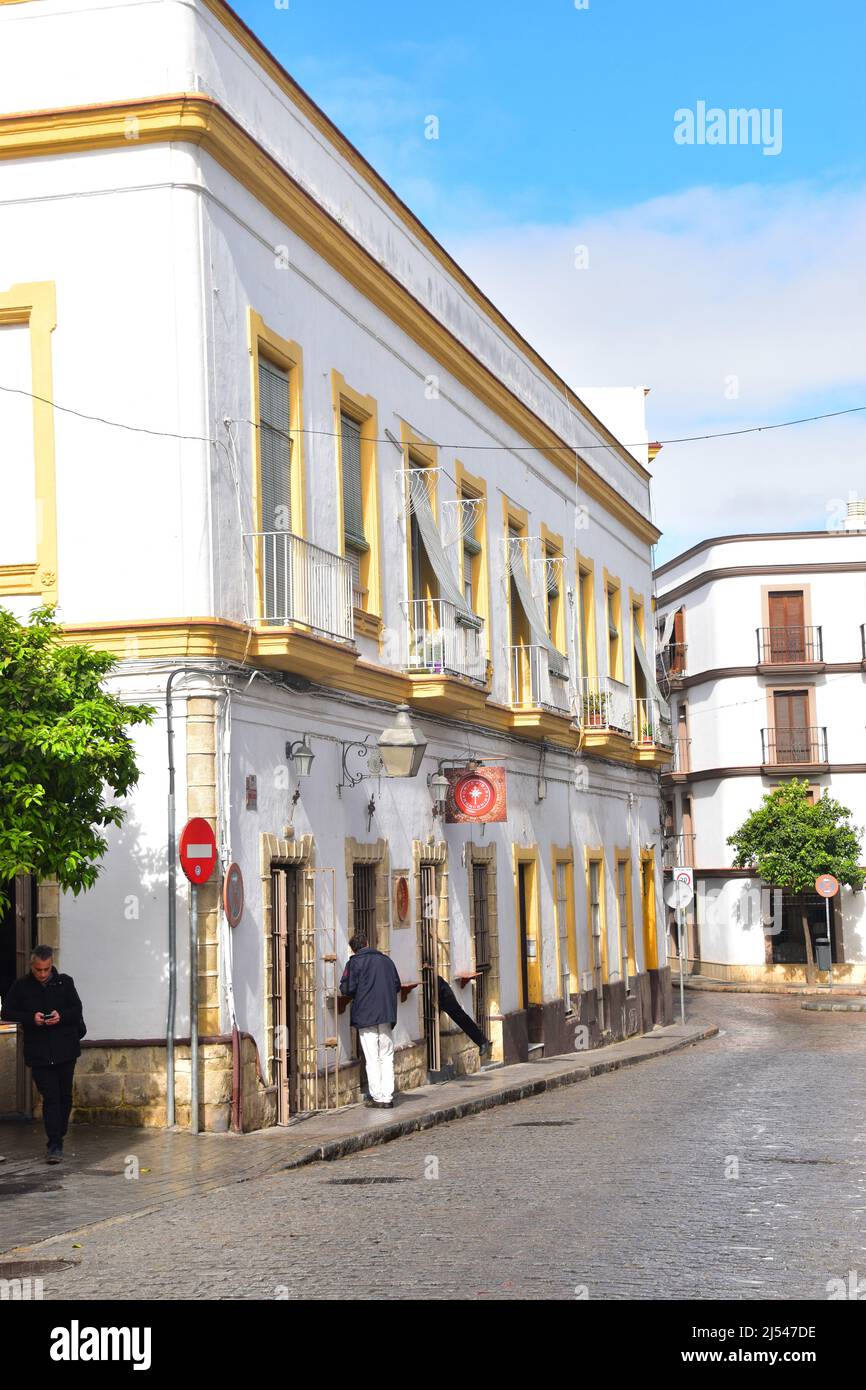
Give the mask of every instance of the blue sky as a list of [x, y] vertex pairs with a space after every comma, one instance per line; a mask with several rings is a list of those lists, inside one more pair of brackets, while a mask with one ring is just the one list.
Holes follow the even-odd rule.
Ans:
[[[575, 385], [647, 384], [651, 433], [658, 437], [748, 425], [866, 402], [866, 115], [862, 71], [866, 40], [866, 5], [857, 0], [719, 0], [714, 4], [593, 0], [579, 10], [572, 0], [407, 3], [291, 0], [286, 10], [258, 0], [236, 0], [238, 12], [539, 350]], [[670, 446], [658, 456], [654, 491], [657, 520], [667, 531], [659, 557], [718, 530], [821, 526], [849, 490], [866, 493], [866, 415], [728, 443]], [[706, 107], [781, 110], [779, 153], [765, 155], [760, 144], [679, 144], [674, 139], [674, 112]], [[425, 118], [438, 117], [439, 139], [425, 139]], [[575, 269], [576, 245], [587, 246], [588, 265]]]

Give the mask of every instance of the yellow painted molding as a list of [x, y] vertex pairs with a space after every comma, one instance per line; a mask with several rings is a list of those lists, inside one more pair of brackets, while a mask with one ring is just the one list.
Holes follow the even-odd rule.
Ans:
[[629, 847], [614, 847], [615, 872], [617, 876], [614, 886], [617, 909], [618, 928], [622, 926], [619, 920], [619, 891], [618, 874], [620, 865], [625, 865], [626, 911], [626, 924], [628, 963], [628, 971], [630, 978], [638, 974], [635, 950], [632, 871], [632, 856]]
[[[473, 590], [478, 616], [484, 620], [485, 646], [489, 664], [491, 656], [491, 608], [488, 509], [488, 496], [486, 479], [470, 473], [459, 460], [455, 460], [454, 467], [458, 498], [473, 497], [482, 501], [480, 523], [476, 533], [476, 539], [480, 547], [480, 553], [474, 559]], [[460, 547], [460, 582], [462, 591], [464, 578], [465, 551]]]
[[54, 281], [19, 283], [0, 294], [0, 325], [25, 325], [29, 327], [32, 393], [36, 539], [35, 558], [0, 566], [0, 594], [40, 595], [44, 604], [55, 604], [58, 598], [55, 451], [51, 336], [56, 326], [56, 294]]
[[641, 901], [644, 956], [644, 970], [658, 969], [658, 948], [655, 885], [655, 849], [651, 848], [640, 852], [641, 874]]
[[[276, 333], [253, 308], [248, 308], [248, 344], [251, 362], [252, 438], [252, 457], [254, 461], [253, 493], [253, 511], [259, 532], [280, 529], [273, 525], [264, 526], [261, 508], [261, 446], [259, 368], [260, 357], [270, 361], [288, 374], [290, 457], [290, 471], [291, 533], [304, 538], [306, 534], [305, 458], [303, 424], [303, 350], [299, 344]], [[257, 581], [259, 576], [257, 555]]]
[[572, 846], [560, 846], [553, 844], [551, 848], [552, 880], [552, 892], [556, 926], [557, 977], [561, 984], [563, 963], [560, 955], [561, 925], [559, 918], [559, 902], [557, 892], [557, 867], [561, 864], [566, 865], [566, 936], [567, 944], [570, 994], [578, 994], [580, 989], [577, 950], [576, 931], [574, 874], [574, 852]]
[[[532, 1005], [543, 1004], [543, 979], [542, 960], [543, 956], [542, 921], [540, 910], [540, 864], [538, 844], [527, 847], [512, 845], [512, 859], [514, 883], [515, 931], [517, 954], [517, 976], [519, 1007], [525, 1009]], [[521, 946], [519, 892], [519, 865], [531, 866], [526, 902], [526, 930], [527, 940], [535, 940], [536, 952], [534, 960], [527, 957], [527, 979], [529, 999], [525, 999], [523, 993], [523, 976]]]
[[[595, 600], [595, 561], [585, 556], [578, 550], [576, 554], [577, 606], [580, 632], [586, 631], [587, 671], [581, 671], [581, 675], [588, 676], [597, 675], [598, 671]], [[586, 613], [583, 609], [581, 590], [581, 574], [585, 575], [588, 581]], [[580, 658], [580, 642], [578, 654]]]
[[[290, 229], [308, 243], [346, 279], [429, 354], [576, 485], [578, 464], [568, 443], [527, 406], [299, 185], [259, 144], [212, 99], [199, 94], [178, 94], [93, 107], [78, 107], [0, 117], [0, 160], [130, 146], [132, 129], [135, 143], [191, 143], [201, 147]], [[579, 459], [579, 483], [586, 495], [648, 545], [656, 542], [661, 532], [584, 460]], [[635, 473], [641, 468], [636, 460], [611, 436], [611, 446]], [[584, 416], [597, 428], [602, 428], [587, 411]], [[488, 314], [493, 309], [479, 299]]]

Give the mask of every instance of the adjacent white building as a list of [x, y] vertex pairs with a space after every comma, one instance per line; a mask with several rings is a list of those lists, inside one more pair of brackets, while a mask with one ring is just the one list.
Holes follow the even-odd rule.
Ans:
[[[173, 886], [167, 799], [173, 762], [176, 825], [201, 814], [217, 831], [221, 871], [236, 863], [246, 891], [239, 923], [229, 926], [218, 881], [201, 890], [198, 1031], [203, 1040], [203, 1124], [253, 1127], [359, 1095], [358, 1049], [333, 994], [353, 927], [364, 926], [406, 982], [396, 1033], [399, 1086], [479, 1064], [477, 1051], [436, 1014], [435, 974], [445, 975], [506, 1062], [625, 1036], [669, 1017], [669, 975], [662, 922], [657, 770], [670, 759], [667, 708], [654, 682], [648, 448], [625, 448], [490, 303], [354, 148], [220, 0], [103, 1], [85, 9], [66, 0], [0, 1], [2, 210], [0, 214], [0, 432], [4, 504], [0, 534], [0, 601], [24, 616], [38, 601], [55, 601], [69, 637], [118, 653], [115, 688], [158, 711], [138, 740], [142, 777], [95, 889], [77, 900], [19, 883], [19, 953], [36, 934], [55, 942], [85, 1001], [90, 1037], [77, 1077], [79, 1117], [162, 1124], [165, 1118], [170, 904], [177, 904], [177, 1117], [189, 1116], [187, 899], [183, 877]], [[486, 796], [485, 768], [505, 768], [506, 821], [446, 821], [433, 778], [466, 769]], [[376, 750], [381, 734], [406, 722], [427, 748], [417, 776], [387, 777]], [[8, 975], [16, 943], [9, 920], [0, 939]]]
[[[750, 981], [804, 981], [806, 952], [799, 907], [743, 871], [731, 868], [732, 850], [727, 841], [769, 790], [791, 776], [808, 779], [814, 797], [826, 791], [852, 811], [854, 824], [866, 828], [866, 703], [864, 699], [866, 592], [866, 538], [862, 503], [851, 503], [841, 529], [821, 532], [737, 535], [707, 539], [656, 569], [660, 681], [670, 698], [675, 741], [672, 767], [662, 774], [665, 867], [694, 865], [698, 897], [690, 913], [688, 951], [692, 968], [705, 976]], [[845, 886], [832, 905], [831, 935], [835, 982], [862, 982], [866, 976], [866, 896]], [[816, 893], [807, 896], [812, 943], [826, 937], [825, 906]]]

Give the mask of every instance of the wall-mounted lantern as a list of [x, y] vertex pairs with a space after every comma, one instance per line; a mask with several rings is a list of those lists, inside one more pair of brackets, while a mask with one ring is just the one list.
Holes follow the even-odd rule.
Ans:
[[298, 777], [303, 778], [309, 776], [315, 756], [310, 746], [309, 735], [305, 734], [302, 740], [286, 743], [285, 753], [288, 761], [293, 763]]
[[397, 707], [394, 723], [383, 731], [377, 742], [385, 775], [391, 777], [414, 777], [419, 772], [427, 746], [426, 742], [418, 733], [411, 722], [409, 706], [404, 704]]

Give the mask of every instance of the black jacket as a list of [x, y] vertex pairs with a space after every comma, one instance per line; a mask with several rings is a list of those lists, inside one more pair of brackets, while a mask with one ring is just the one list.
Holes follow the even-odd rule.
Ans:
[[[0, 1016], [3, 1021], [21, 1025], [23, 1029], [25, 1064], [31, 1067], [45, 1067], [72, 1060], [81, 1055], [80, 1038], [83, 1032], [83, 1007], [71, 976], [60, 974], [53, 967], [51, 974], [43, 985], [30, 973], [16, 980], [3, 998]], [[50, 1014], [56, 1010], [61, 1020], [52, 1026], [36, 1025], [33, 1018], [36, 1013]]]
[[367, 946], [349, 958], [341, 979], [340, 993], [352, 999], [351, 1020], [352, 1027], [361, 1028], [386, 1024], [393, 1027], [397, 1018], [397, 996], [401, 988], [401, 982], [396, 968], [389, 957]]

